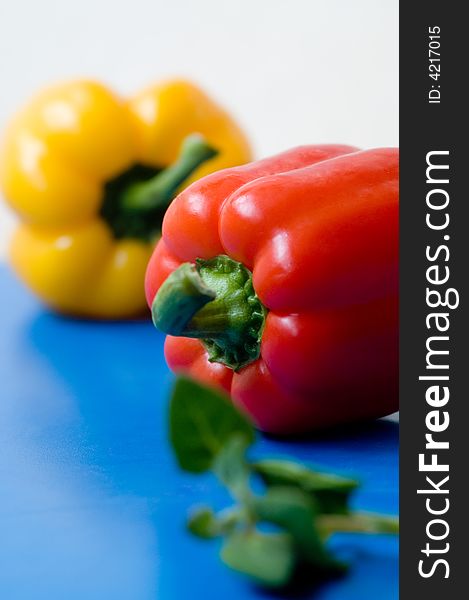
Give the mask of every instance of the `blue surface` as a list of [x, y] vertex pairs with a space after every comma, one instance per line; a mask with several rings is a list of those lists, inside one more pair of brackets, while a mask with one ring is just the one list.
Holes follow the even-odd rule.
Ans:
[[[235, 600], [263, 599], [267, 596], [224, 567], [217, 558], [217, 542], [204, 543], [190, 537], [184, 530], [185, 513], [191, 505], [204, 502], [221, 508], [228, 503], [224, 492], [213, 478], [192, 476], [179, 472], [168, 448], [166, 421], [167, 399], [172, 380], [162, 357], [162, 339], [149, 322], [108, 324], [68, 320], [48, 314], [5, 268], [0, 268], [0, 597], [5, 600], [185, 600], [192, 598]], [[262, 437], [254, 448], [256, 456], [290, 454], [344, 474], [358, 476], [364, 483], [354, 500], [357, 508], [396, 514], [398, 509], [398, 431], [395, 423], [379, 422], [364, 428], [307, 441], [284, 442]], [[338, 551], [353, 562], [348, 576], [310, 591], [306, 597], [321, 600], [395, 600], [398, 596], [398, 541], [390, 536], [342, 535], [331, 540]]]

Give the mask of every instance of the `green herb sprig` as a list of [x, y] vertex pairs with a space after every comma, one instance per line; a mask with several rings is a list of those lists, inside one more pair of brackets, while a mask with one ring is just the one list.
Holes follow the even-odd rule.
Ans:
[[[297, 461], [268, 459], [252, 461], [247, 458], [247, 451], [255, 439], [255, 431], [250, 423], [223, 394], [185, 377], [179, 377], [175, 384], [170, 403], [170, 438], [178, 463], [183, 470], [193, 473], [213, 472], [228, 489], [235, 502], [233, 506], [217, 514], [209, 507], [202, 507], [193, 511], [188, 522], [188, 528], [194, 535], [206, 539], [222, 537], [221, 559], [227, 565], [265, 587], [280, 588], [291, 584], [299, 572], [307, 573], [314, 580], [324, 576], [330, 577], [344, 572], [347, 566], [336, 558], [327, 546], [327, 540], [334, 532], [350, 532], [396, 534], [399, 530], [398, 520], [393, 517], [351, 511], [349, 507], [350, 496], [359, 485], [357, 481], [315, 471]], [[263, 493], [254, 492], [253, 485], [255, 478], [262, 482]]]

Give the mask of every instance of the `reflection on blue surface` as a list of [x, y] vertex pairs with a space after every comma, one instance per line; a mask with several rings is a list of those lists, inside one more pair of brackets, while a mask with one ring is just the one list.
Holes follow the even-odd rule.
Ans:
[[[149, 322], [112, 324], [68, 320], [46, 313], [4, 268], [0, 273], [0, 438], [2, 443], [0, 455], [0, 597], [10, 600], [155, 600], [266, 598], [264, 594], [227, 570], [216, 558], [217, 543], [202, 543], [184, 533], [184, 518], [189, 505], [205, 502], [221, 508], [230, 500], [212, 477], [193, 477], [177, 471], [166, 440], [166, 400], [172, 379], [162, 357], [162, 339]], [[355, 505], [365, 510], [398, 513], [398, 428], [394, 423], [378, 422], [365, 427], [308, 440], [284, 441], [261, 438], [255, 449], [257, 456], [290, 454], [363, 481], [363, 487], [355, 498]], [[338, 552], [351, 559], [353, 567], [347, 576], [311, 591], [306, 597], [321, 600], [397, 599], [398, 544], [396, 538], [343, 535], [331, 540]]]

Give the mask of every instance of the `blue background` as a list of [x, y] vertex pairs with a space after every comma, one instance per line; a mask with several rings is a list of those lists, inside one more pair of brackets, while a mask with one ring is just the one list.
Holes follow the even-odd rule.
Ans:
[[[128, 323], [97, 323], [64, 319], [48, 313], [4, 268], [0, 268], [0, 598], [7, 600], [122, 600], [251, 599], [268, 597], [242, 578], [226, 569], [217, 558], [217, 542], [204, 542], [191, 538], [183, 529], [188, 508], [196, 503], [209, 503], [220, 509], [229, 503], [224, 491], [211, 476], [192, 476], [178, 471], [167, 443], [167, 399], [172, 381], [162, 355], [163, 336], [157, 333], [150, 322]], [[346, 475], [357, 476], [364, 484], [353, 500], [356, 508], [393, 514], [398, 512], [398, 425], [381, 421], [360, 428], [296, 442], [259, 438], [254, 450], [255, 456], [292, 455]], [[338, 553], [351, 561], [352, 567], [344, 578], [321, 585], [304, 596], [321, 600], [395, 600], [398, 596], [398, 540], [391, 536], [340, 535], [331, 540]]]

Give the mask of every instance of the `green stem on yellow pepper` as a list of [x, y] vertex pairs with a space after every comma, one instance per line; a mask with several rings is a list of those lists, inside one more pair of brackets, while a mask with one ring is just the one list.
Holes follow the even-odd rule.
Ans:
[[182, 144], [180, 155], [174, 163], [164, 168], [140, 164], [134, 165], [104, 185], [103, 201], [100, 212], [102, 218], [107, 222], [116, 238], [134, 238], [146, 241], [154, 240], [161, 232], [162, 223], [166, 210], [181, 186], [196, 170], [200, 165], [217, 155], [218, 151], [208, 144], [206, 140], [199, 134], [194, 134], [187, 137]]
[[168, 206], [181, 184], [203, 163], [217, 155], [218, 151], [209, 145], [201, 135], [194, 134], [187, 137], [182, 144], [180, 155], [176, 161], [149, 180], [131, 184], [123, 193], [121, 197], [121, 208], [127, 212], [151, 212]]

